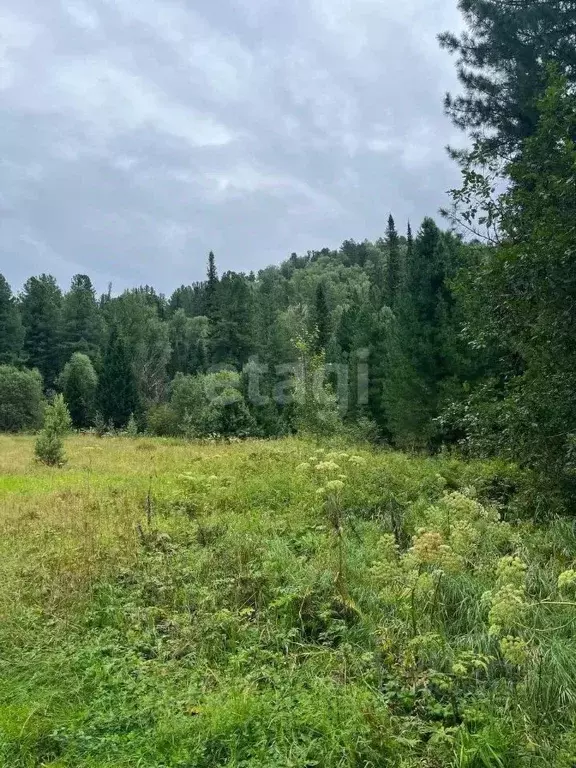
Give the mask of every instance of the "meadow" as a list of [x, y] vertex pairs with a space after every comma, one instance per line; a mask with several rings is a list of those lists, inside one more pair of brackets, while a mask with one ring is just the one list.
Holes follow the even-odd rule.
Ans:
[[83, 435], [66, 439], [67, 465], [57, 470], [33, 462], [34, 439], [26, 436], [0, 436], [0, 765], [4, 768], [214, 768], [337, 768], [417, 767], [502, 768], [576, 765], [576, 564], [576, 529], [567, 518], [530, 523], [530, 478], [503, 462], [463, 462], [450, 457], [416, 457], [363, 447], [303, 440], [204, 442]]

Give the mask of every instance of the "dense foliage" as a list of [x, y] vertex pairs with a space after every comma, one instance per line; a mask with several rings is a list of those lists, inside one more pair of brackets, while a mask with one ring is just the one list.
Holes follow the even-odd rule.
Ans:
[[[339, 392], [341, 420], [352, 425], [363, 419], [375, 424], [375, 435], [402, 443], [426, 445], [433, 431], [432, 418], [438, 414], [442, 381], [456, 374], [457, 360], [446, 358], [440, 346], [454, 333], [448, 280], [463, 261], [469, 247], [427, 218], [415, 239], [399, 236], [391, 215], [383, 238], [376, 243], [347, 241], [338, 251], [325, 250], [292, 257], [282, 265], [262, 270], [258, 275], [228, 272], [218, 277], [214, 254], [210, 254], [207, 281], [191, 286], [182, 286], [168, 299], [148, 287], [127, 291], [119, 296], [103, 295], [98, 302], [88, 276], [76, 275], [68, 292], [62, 295], [51, 277], [30, 278], [18, 302], [13, 301], [7, 283], [4, 289], [6, 309], [12, 319], [3, 341], [12, 362], [21, 362], [42, 372], [46, 388], [63, 390], [77, 428], [91, 426], [98, 417], [122, 428], [135, 413], [141, 428], [154, 428], [163, 412], [163, 430], [181, 434], [233, 433], [272, 436], [299, 429], [302, 409], [310, 412], [327, 395], [326, 385]], [[216, 402], [201, 402], [210, 399], [217, 371], [236, 373], [227, 381], [237, 395], [215, 393]], [[194, 377], [199, 399], [182, 409], [180, 377]], [[407, 370], [401, 373], [415, 377], [409, 394], [390, 364], [394, 352], [406, 359]], [[384, 383], [393, 379], [403, 401], [392, 404], [384, 396]], [[327, 378], [316, 394], [312, 387], [302, 386], [311, 370]], [[23, 352], [18, 352], [21, 341], [20, 315], [24, 330]], [[219, 409], [227, 404], [234, 413], [219, 415]], [[366, 393], [358, 390], [363, 375], [367, 385]], [[420, 417], [408, 417], [412, 407]]]

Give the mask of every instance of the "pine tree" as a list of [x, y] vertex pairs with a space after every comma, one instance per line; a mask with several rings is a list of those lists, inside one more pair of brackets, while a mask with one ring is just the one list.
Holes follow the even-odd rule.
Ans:
[[24, 331], [19, 310], [8, 283], [0, 273], [0, 365], [13, 365], [22, 361], [24, 337]]
[[116, 326], [113, 326], [110, 335], [103, 362], [98, 389], [98, 400], [101, 414], [106, 422], [111, 421], [116, 428], [125, 427], [133, 413], [137, 412], [139, 406], [137, 388], [134, 374], [125, 343]]
[[470, 132], [487, 153], [507, 158], [516, 151], [524, 139], [534, 134], [538, 121], [537, 98], [544, 92], [547, 82], [547, 66], [554, 61], [573, 84], [576, 80], [576, 48], [573, 43], [576, 32], [576, 4], [564, 0], [459, 0], [458, 4], [469, 27], [460, 37], [447, 32], [439, 36], [441, 45], [457, 57], [457, 72], [465, 94], [455, 97], [447, 95], [445, 101], [446, 111], [458, 127]]
[[25, 284], [21, 302], [22, 319], [25, 330], [24, 348], [28, 365], [40, 371], [47, 389], [53, 388], [59, 371], [62, 357], [62, 295], [54, 277], [44, 274], [38, 277], [32, 277]]
[[81, 274], [73, 276], [69, 292], [64, 296], [63, 305], [63, 347], [65, 356], [68, 360], [73, 353], [78, 352], [88, 355], [93, 362], [99, 359], [103, 330], [102, 321], [92, 282], [88, 276]]
[[331, 324], [330, 311], [328, 305], [326, 288], [323, 282], [319, 282], [317, 287], [315, 297], [314, 317], [316, 334], [316, 352], [319, 353], [326, 350], [330, 342], [331, 330]]

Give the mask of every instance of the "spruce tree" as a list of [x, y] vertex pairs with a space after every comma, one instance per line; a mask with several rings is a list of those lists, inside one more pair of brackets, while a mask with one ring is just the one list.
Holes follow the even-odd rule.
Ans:
[[394, 306], [399, 294], [402, 278], [402, 269], [400, 245], [399, 238], [392, 215], [389, 215], [386, 237], [386, 244], [388, 252], [387, 275], [387, 298], [390, 306]]
[[316, 336], [316, 352], [319, 353], [326, 350], [330, 342], [331, 330], [331, 323], [330, 312], [328, 304], [326, 288], [324, 283], [320, 282], [317, 287], [315, 297], [314, 316]]
[[69, 292], [64, 296], [63, 305], [63, 347], [66, 359], [76, 352], [81, 352], [89, 356], [93, 362], [99, 358], [103, 330], [102, 321], [92, 282], [88, 276], [81, 274], [73, 276]]
[[5, 278], [0, 273], [0, 365], [14, 365], [22, 360], [24, 337], [24, 331], [19, 310], [9, 285]]
[[405, 280], [410, 272], [410, 270], [413, 259], [414, 240], [410, 222], [408, 222], [407, 229], [407, 247], [405, 265]]
[[22, 321], [25, 329], [24, 348], [28, 365], [40, 371], [47, 389], [53, 388], [59, 371], [62, 357], [62, 295], [54, 277], [44, 274], [38, 277], [31, 277], [25, 284], [21, 302]]
[[214, 253], [210, 251], [208, 259], [207, 281], [205, 289], [205, 314], [213, 323], [216, 319], [218, 306], [218, 299], [217, 295], [219, 282]]
[[106, 422], [111, 421], [115, 428], [125, 427], [129, 420], [131, 415], [137, 411], [139, 406], [136, 382], [129, 355], [124, 341], [118, 330], [117, 326], [113, 326], [110, 335], [103, 362], [98, 389], [98, 401], [101, 414]]
[[227, 272], [222, 277], [218, 285], [216, 297], [217, 306], [214, 311], [210, 342], [212, 364], [229, 364], [240, 370], [248, 360], [253, 351], [255, 344], [253, 322], [254, 318], [252, 286], [243, 274]]

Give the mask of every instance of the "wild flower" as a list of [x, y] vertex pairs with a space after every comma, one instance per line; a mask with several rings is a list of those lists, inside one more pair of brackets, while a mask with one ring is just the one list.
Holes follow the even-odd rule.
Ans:
[[396, 560], [399, 552], [399, 548], [393, 535], [391, 534], [384, 534], [379, 538], [377, 548], [382, 558], [388, 560]]
[[576, 592], [576, 570], [570, 569], [563, 572], [559, 575], [557, 583], [559, 591], [565, 593], [572, 593]]
[[341, 468], [335, 462], [331, 461], [323, 461], [315, 466], [315, 470], [319, 472], [328, 472], [337, 471]]
[[451, 547], [457, 554], [468, 559], [472, 559], [477, 552], [482, 535], [480, 531], [469, 520], [457, 520], [452, 526], [449, 541]]
[[367, 463], [365, 458], [357, 455], [353, 455], [348, 458], [349, 463], [351, 463], [355, 465], [360, 466], [366, 465], [366, 463]]
[[310, 463], [304, 462], [303, 462], [296, 467], [296, 471], [299, 472], [304, 472], [310, 469], [311, 467]]
[[331, 480], [326, 483], [325, 487], [327, 491], [333, 492], [337, 493], [344, 489], [345, 485], [343, 481], [339, 479], [334, 479], [336, 480]]
[[519, 588], [524, 586], [527, 568], [527, 566], [518, 556], [505, 556], [499, 560], [496, 568], [497, 580], [499, 584], [509, 585], [513, 585]]
[[471, 499], [472, 490], [468, 489], [467, 494], [455, 491], [444, 496], [441, 502], [441, 504], [449, 514], [453, 520], [468, 520], [472, 522], [499, 522], [499, 515], [495, 510], [485, 507], [472, 497]]
[[524, 665], [528, 661], [529, 649], [527, 643], [519, 638], [508, 635], [502, 638], [499, 643], [499, 647], [503, 658], [509, 663], [519, 667]]
[[418, 565], [433, 565], [447, 571], [457, 571], [461, 569], [462, 563], [461, 559], [446, 542], [441, 533], [434, 531], [420, 530], [414, 540], [409, 553]]
[[514, 630], [521, 624], [528, 609], [528, 605], [525, 600], [525, 592], [523, 587], [517, 587], [512, 584], [505, 584], [496, 591], [488, 594], [487, 597], [491, 605], [488, 616], [489, 626], [489, 634], [498, 636], [504, 631]]

